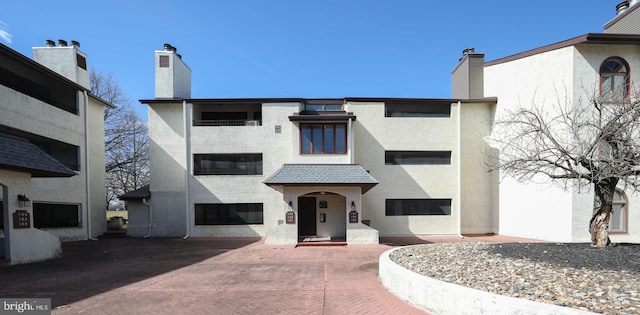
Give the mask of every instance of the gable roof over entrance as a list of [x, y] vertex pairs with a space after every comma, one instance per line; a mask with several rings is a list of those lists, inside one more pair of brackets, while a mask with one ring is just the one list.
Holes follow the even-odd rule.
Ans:
[[70, 177], [77, 174], [72, 170], [31, 143], [24, 141], [3, 137], [0, 137], [0, 169], [29, 173], [34, 177]]
[[363, 194], [378, 184], [378, 181], [365, 170], [362, 166], [355, 164], [285, 164], [278, 170], [263, 182], [269, 186], [360, 186]]

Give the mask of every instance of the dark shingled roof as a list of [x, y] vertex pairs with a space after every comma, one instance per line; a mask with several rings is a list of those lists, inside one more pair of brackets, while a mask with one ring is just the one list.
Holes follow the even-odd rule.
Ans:
[[150, 189], [150, 185], [146, 185], [136, 190], [126, 193], [122, 195], [118, 196], [118, 199], [123, 200], [130, 200], [145, 199], [149, 199], [151, 196]]
[[20, 172], [29, 173], [34, 177], [70, 177], [76, 175], [76, 172], [72, 170], [31, 143], [11, 138], [0, 137], [0, 169]]
[[378, 181], [367, 172], [362, 166], [355, 164], [286, 164], [263, 182], [270, 186], [297, 186], [302, 185], [347, 186], [361, 186], [363, 194], [364, 193], [379, 183]]

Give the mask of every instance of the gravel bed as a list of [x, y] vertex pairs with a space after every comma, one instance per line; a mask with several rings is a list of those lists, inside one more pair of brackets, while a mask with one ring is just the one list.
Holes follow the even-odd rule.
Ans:
[[453, 283], [497, 294], [606, 314], [640, 314], [640, 244], [619, 244], [606, 248], [594, 248], [585, 243], [497, 243], [469, 242], [467, 243], [448, 243], [428, 244], [403, 247], [392, 253], [391, 259], [398, 264], [417, 273], [446, 282]]

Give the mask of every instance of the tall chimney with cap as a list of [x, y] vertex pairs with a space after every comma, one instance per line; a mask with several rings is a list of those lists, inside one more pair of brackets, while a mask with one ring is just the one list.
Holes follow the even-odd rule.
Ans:
[[475, 53], [475, 48], [467, 48], [463, 50], [463, 56], [459, 59], [459, 63], [453, 71], [452, 74], [452, 97], [458, 99], [479, 99], [484, 97], [484, 54]]
[[155, 98], [160, 99], [179, 99], [191, 97], [191, 70], [184, 62], [179, 54], [177, 54], [177, 48], [165, 42], [163, 50], [155, 51]]
[[87, 55], [80, 51], [80, 42], [73, 40], [71, 42], [71, 46], [68, 46], [67, 41], [62, 39], [58, 39], [58, 47], [53, 40], [47, 39], [44, 47], [33, 47], [34, 60], [72, 81], [90, 90], [88, 67], [87, 64]]

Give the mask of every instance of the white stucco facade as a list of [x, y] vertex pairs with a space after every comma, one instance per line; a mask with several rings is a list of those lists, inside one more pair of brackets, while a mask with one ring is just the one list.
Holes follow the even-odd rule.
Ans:
[[[490, 133], [488, 124], [494, 112], [495, 99], [464, 100], [359, 98], [322, 100], [312, 99], [191, 99], [171, 94], [171, 81], [191, 74], [181, 58], [171, 58], [165, 69], [156, 72], [156, 99], [141, 101], [148, 105], [151, 173], [149, 206], [130, 201], [129, 236], [193, 236], [218, 237], [239, 236], [264, 237], [267, 244], [294, 244], [308, 235], [320, 238], [344, 239], [348, 243], [377, 243], [379, 237], [433, 234], [497, 233], [497, 177], [483, 170], [483, 160], [487, 147], [483, 137]], [[298, 182], [296, 178], [284, 184], [267, 183], [268, 179], [287, 165], [335, 165], [337, 173], [329, 176], [339, 177], [341, 165], [358, 165], [377, 182], [365, 185], [361, 183], [315, 182]], [[259, 155], [259, 171], [242, 175], [200, 174], [197, 159], [209, 155], [221, 157]], [[344, 130], [344, 152], [325, 154], [308, 154], [302, 127], [340, 125]], [[214, 215], [198, 208], [208, 205], [234, 205], [259, 204], [261, 208], [259, 223], [229, 224], [203, 223], [203, 216]], [[450, 205], [441, 215], [425, 214], [399, 215], [386, 210], [388, 200], [428, 200], [432, 199], [449, 201]], [[390, 165], [385, 156], [389, 152], [444, 152], [449, 154], [446, 162], [429, 165]], [[419, 112], [430, 112], [423, 108], [439, 107], [443, 112], [437, 115], [425, 114], [420, 117], [390, 117], [386, 108], [392, 104], [406, 104]], [[312, 232], [302, 232], [298, 219], [302, 214], [298, 204], [302, 199], [313, 200], [313, 209]], [[325, 102], [341, 109], [337, 111], [308, 112], [306, 105]], [[160, 56], [176, 53], [165, 50], [156, 52], [156, 67], [160, 66]], [[224, 120], [231, 116], [240, 117], [240, 121]], [[287, 213], [293, 214], [294, 220], [287, 221]]]
[[[600, 67], [607, 58], [616, 57], [624, 59], [629, 65], [630, 82], [633, 90], [640, 77], [635, 69], [640, 67], [639, 43], [619, 43], [601, 44], [589, 42], [594, 40], [585, 35], [585, 39], [575, 38], [564, 44], [560, 43], [554, 47], [542, 48], [538, 51], [526, 52], [514, 57], [487, 63], [484, 69], [485, 87], [485, 95], [498, 97], [497, 116], [501, 118], [505, 110], [519, 106], [540, 106], [551, 109], [554, 104], [565, 101], [572, 106], [588, 106], [589, 96], [598, 95], [600, 87]], [[540, 183], [519, 183], [509, 177], [501, 179], [499, 188], [500, 234], [563, 242], [590, 242], [588, 228], [593, 209], [593, 193], [590, 187], [574, 187], [560, 188], [548, 183], [540, 176]], [[640, 219], [639, 195], [628, 192], [626, 196], [628, 200], [628, 230], [624, 233], [613, 233], [609, 235], [613, 242], [631, 242], [640, 240], [640, 231], [637, 224]], [[522, 69], [527, 69], [525, 76]]]
[[[0, 136], [21, 139], [32, 143], [68, 167], [75, 175], [68, 177], [53, 177], [31, 176], [28, 170], [24, 171], [27, 177], [22, 184], [26, 189], [16, 189], [9, 176], [0, 176], [0, 184], [6, 185], [10, 195], [2, 201], [11, 205], [16, 197], [15, 192], [26, 195], [32, 204], [24, 209], [31, 212], [31, 229], [21, 229], [12, 234], [11, 242], [34, 242], [43, 235], [50, 235], [56, 242], [36, 246], [47, 253], [41, 255], [36, 252], [26, 255], [32, 258], [23, 258], [23, 254], [14, 251], [24, 246], [14, 246], [5, 255], [13, 263], [45, 259], [59, 254], [61, 241], [84, 240], [102, 235], [106, 230], [105, 213], [106, 209], [104, 167], [104, 131], [103, 108], [110, 105], [88, 94], [88, 72], [77, 65], [77, 54], [86, 59], [86, 55], [79, 51], [77, 46], [67, 47], [45, 47], [33, 49], [37, 61], [31, 61], [15, 52], [3, 47], [3, 56], [17, 65], [22, 63], [33, 69], [39, 69], [39, 74], [26, 76], [35, 83], [54, 91], [48, 100], [35, 92], [23, 92], [20, 86], [0, 85]], [[77, 214], [71, 213], [74, 223], [57, 226], [60, 221], [50, 209], [46, 210], [47, 216], [53, 214], [53, 218], [42, 219], [43, 212], [33, 211], [42, 207], [55, 208], [55, 204], [77, 210]], [[19, 66], [14, 66], [12, 76], [22, 77]], [[4, 228], [10, 226], [12, 221], [4, 220]], [[12, 213], [16, 209], [10, 206], [4, 210]], [[59, 76], [50, 71], [61, 72]], [[50, 251], [44, 248], [51, 245]]]

